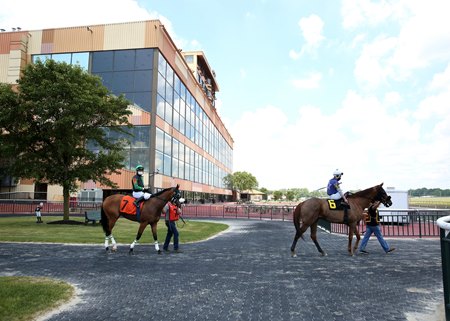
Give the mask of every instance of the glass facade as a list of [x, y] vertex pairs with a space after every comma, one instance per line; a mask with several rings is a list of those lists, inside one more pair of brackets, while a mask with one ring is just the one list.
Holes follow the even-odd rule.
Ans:
[[[145, 48], [147, 49], [136, 49], [101, 51], [89, 53], [74, 53], [35, 55], [31, 59], [51, 59], [79, 65], [92, 73], [101, 77], [104, 85], [115, 95], [125, 94], [126, 98], [147, 112], [152, 112], [152, 95], [156, 95], [156, 114], [167, 123], [214, 158], [214, 162], [193, 150], [160, 128], [156, 128], [155, 147], [155, 165], [154, 169], [165, 175], [225, 189], [223, 178], [229, 173], [222, 168], [232, 169], [232, 149], [197, 101], [157, 49]], [[109, 138], [113, 140], [124, 139], [128, 140], [124, 168], [133, 170], [137, 164], [142, 164], [146, 169], [151, 170], [150, 152], [151, 130], [150, 126], [134, 126], [130, 131], [132, 136], [125, 137], [121, 134], [105, 129]], [[157, 93], [152, 92], [154, 73], [155, 74]], [[154, 54], [158, 55], [157, 66], [153, 66]], [[96, 150], [95, 146], [88, 143], [89, 148]], [[217, 166], [218, 162], [224, 166]]]

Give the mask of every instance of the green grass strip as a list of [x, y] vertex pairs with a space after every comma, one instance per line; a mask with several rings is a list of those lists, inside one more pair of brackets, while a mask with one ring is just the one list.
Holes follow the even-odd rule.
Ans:
[[73, 297], [75, 290], [70, 284], [61, 281], [38, 277], [0, 277], [0, 320], [21, 321], [30, 320], [68, 301]]

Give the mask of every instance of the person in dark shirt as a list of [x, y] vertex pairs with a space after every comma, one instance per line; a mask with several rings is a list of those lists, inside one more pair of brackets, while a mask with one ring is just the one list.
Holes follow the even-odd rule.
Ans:
[[395, 248], [391, 248], [388, 243], [384, 239], [379, 226], [379, 213], [378, 208], [380, 204], [380, 201], [376, 201], [369, 206], [369, 208], [364, 209], [363, 213], [365, 214], [366, 220], [365, 218], [366, 224], [366, 230], [362, 241], [359, 250], [361, 253], [368, 254], [365, 248], [371, 235], [374, 234], [377, 238], [384, 251], [387, 253], [389, 253], [395, 250]]

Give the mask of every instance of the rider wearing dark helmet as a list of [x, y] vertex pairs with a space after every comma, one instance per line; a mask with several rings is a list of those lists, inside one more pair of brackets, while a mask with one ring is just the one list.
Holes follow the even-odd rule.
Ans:
[[141, 165], [137, 165], [136, 168], [136, 175], [133, 176], [132, 181], [133, 197], [137, 199], [134, 202], [135, 206], [138, 207], [140, 202], [145, 199], [146, 200], [150, 199], [151, 194], [145, 191], [143, 179], [144, 167]]
[[341, 182], [340, 181], [341, 178], [343, 174], [343, 172], [337, 169], [333, 172], [333, 178], [329, 180], [327, 187], [327, 193], [331, 199], [337, 200], [341, 198], [343, 199], [343, 203], [348, 206], [349, 204], [347, 199], [345, 195], [342, 191], [340, 187]]

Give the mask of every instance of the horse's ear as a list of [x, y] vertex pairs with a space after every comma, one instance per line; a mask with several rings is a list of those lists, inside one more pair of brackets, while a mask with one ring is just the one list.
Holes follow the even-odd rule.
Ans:
[[178, 191], [179, 187], [179, 184], [177, 184], [176, 188]]
[[384, 183], [383, 181], [380, 185], [382, 187]]

